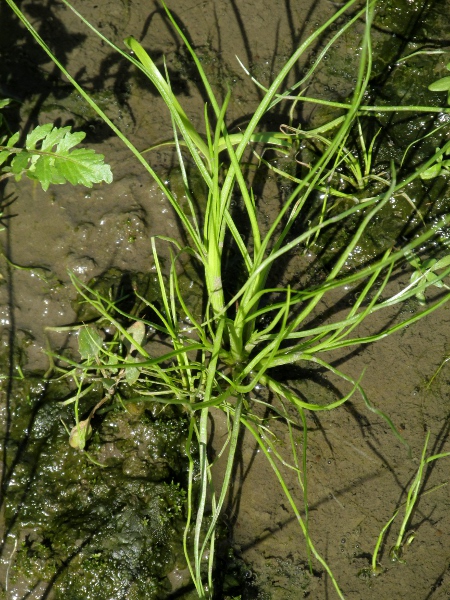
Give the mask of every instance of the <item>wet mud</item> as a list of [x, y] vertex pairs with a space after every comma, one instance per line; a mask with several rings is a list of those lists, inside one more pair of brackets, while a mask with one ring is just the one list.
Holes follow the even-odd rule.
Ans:
[[[155, 275], [149, 236], [181, 237], [180, 227], [166, 199], [124, 147], [64, 80], [3, 3], [0, 7], [1, 94], [16, 100], [5, 114], [11, 129], [25, 133], [38, 124], [53, 122], [87, 131], [87, 145], [104, 154], [114, 173], [114, 183], [92, 188], [53, 186], [47, 194], [30, 181], [9, 182], [2, 189], [3, 218], [0, 295], [3, 475], [1, 525], [0, 597], [94, 599], [195, 598], [182, 556], [182, 525], [186, 462], [184, 447], [186, 432], [183, 416], [138, 408], [127, 413], [117, 407], [104, 415], [90, 448], [94, 459], [109, 466], [104, 470], [70, 447], [60, 417], [69, 422], [73, 415], [56, 401], [68, 396], [70, 390], [44, 388], [40, 377], [50, 365], [44, 350], [71, 347], [72, 337], [63, 327], [79, 319], [79, 304], [67, 273], [70, 268], [84, 283], [113, 272], [117, 286], [136, 274]], [[370, 402], [389, 416], [410, 446], [409, 450], [393, 434], [392, 430], [356, 396], [337, 410], [308, 416], [308, 492], [310, 537], [331, 568], [347, 600], [394, 598], [413, 600], [443, 600], [450, 596], [449, 458], [436, 461], [426, 468], [419, 502], [407, 527], [416, 534], [399, 563], [388, 557], [399, 531], [401, 512], [388, 529], [379, 556], [384, 571], [376, 578], [367, 570], [379, 533], [402, 503], [416, 473], [427, 430], [430, 455], [449, 450], [449, 404], [450, 306], [445, 306], [418, 323], [379, 342], [327, 357], [332, 364], [361, 381]], [[224, 514], [219, 549], [231, 595], [264, 600], [336, 598], [331, 581], [317, 562], [311, 571], [302, 533], [273, 473], [251, 439], [243, 435], [233, 488]], [[231, 87], [230, 131], [249, 121], [261, 93], [237, 63], [235, 54], [261, 83], [267, 85], [300, 42], [337, 9], [334, 2], [249, 1], [203, 2], [184, 0], [169, 7], [186, 32], [220, 97]], [[63, 4], [52, 2], [21, 6], [64, 64], [140, 150], [173, 137], [168, 113], [150, 85], [126, 62], [93, 36]], [[392, 72], [396, 59], [423, 46], [442, 47], [446, 34], [442, 11], [450, 18], [449, 2], [386, 2], [381, 1], [374, 29], [376, 54], [371, 92], [379, 103], [438, 102], [426, 91], [427, 84], [445, 73], [445, 57], [423, 56]], [[204, 105], [197, 74], [159, 5], [127, 0], [76, 3], [86, 18], [117, 45], [129, 34], [141, 41], [161, 68], [164, 56], [172, 83], [190, 119], [201, 124]], [[308, 92], [343, 101], [351, 94], [357, 66], [359, 25], [339, 41]], [[354, 259], [371, 257], [416, 226], [418, 217], [406, 199], [396, 201]], [[317, 369], [287, 372], [286, 378], [303, 397], [320, 404], [347, 392]], [[409, 120], [380, 120], [391, 136], [381, 151], [381, 163], [402, 152], [425, 122], [421, 115]], [[429, 220], [449, 211], [447, 182], [440, 177], [429, 192], [415, 185], [408, 192]], [[301, 278], [305, 268], [323, 268], [334, 249], [330, 244], [320, 258], [293, 254], [279, 278], [287, 282]], [[160, 149], [149, 154], [153, 168], [176, 190], [182, 188], [173, 152]], [[260, 185], [262, 221], [272, 218], [287, 193], [273, 177]], [[202, 303], [202, 292], [195, 270], [187, 263], [183, 265], [186, 286], [193, 286], [192, 302]], [[299, 106], [296, 121], [308, 125], [319, 123], [325, 111]], [[276, 420], [268, 426], [277, 437], [280, 455], [290, 449], [286, 431]], [[366, 334], [387, 326], [399, 315], [393, 312], [370, 321]], [[273, 131], [287, 121], [289, 107], [281, 107], [265, 125]], [[303, 504], [296, 476], [283, 472], [300, 508]], [[292, 83], [320, 48], [319, 44], [293, 72]], [[214, 426], [213, 447], [221, 447], [221, 419]], [[392, 288], [408, 281], [409, 273], [398, 273]], [[412, 314], [421, 307], [411, 300], [402, 310]], [[163, 241], [157, 243], [163, 260], [169, 255]], [[300, 429], [296, 437], [301, 451]]]

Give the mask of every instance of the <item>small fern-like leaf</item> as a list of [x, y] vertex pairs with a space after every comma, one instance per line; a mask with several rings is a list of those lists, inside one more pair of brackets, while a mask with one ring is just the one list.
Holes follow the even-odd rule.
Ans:
[[69, 126], [58, 128], [50, 124], [46, 124], [36, 127], [27, 137], [24, 150], [16, 154], [11, 163], [11, 171], [15, 174], [17, 181], [24, 173], [30, 178], [40, 182], [45, 192], [51, 184], [62, 184], [69, 182], [75, 185], [80, 184], [90, 188], [93, 184], [102, 182], [111, 183], [112, 177], [110, 166], [104, 163], [104, 156], [91, 149], [81, 148], [74, 148], [85, 138], [85, 133], [81, 132], [72, 133]]

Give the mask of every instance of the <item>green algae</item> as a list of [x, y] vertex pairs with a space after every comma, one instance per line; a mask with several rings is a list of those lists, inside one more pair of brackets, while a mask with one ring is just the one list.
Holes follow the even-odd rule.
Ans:
[[43, 383], [24, 381], [16, 384], [12, 397], [11, 428], [4, 434], [7, 439], [7, 476], [5, 484], [5, 522], [9, 540], [19, 540], [9, 577], [9, 590], [26, 582], [29, 590], [43, 580], [54, 598], [104, 600], [150, 598], [166, 598], [172, 587], [167, 576], [175, 568], [184, 568], [182, 537], [185, 494], [183, 484], [186, 462], [182, 451], [186, 437], [186, 423], [179, 416], [145, 408], [128, 411], [114, 409], [95, 419], [95, 434], [88, 450], [104, 467], [98, 466], [89, 461], [84, 453], [71, 449], [68, 444], [67, 434], [59, 418], [70, 419], [70, 413], [54, 400], [64, 390], [46, 389]]

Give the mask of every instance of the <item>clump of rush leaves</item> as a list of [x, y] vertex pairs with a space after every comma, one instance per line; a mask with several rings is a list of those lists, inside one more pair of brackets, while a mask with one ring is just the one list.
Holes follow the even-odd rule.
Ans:
[[[411, 182], [441, 170], [450, 149], [449, 141], [413, 172], [397, 172], [393, 163], [383, 177], [371, 175], [374, 144], [364, 140], [360, 123], [374, 113], [405, 111], [405, 107], [363, 105], [363, 99], [370, 79], [372, 62], [371, 27], [376, 1], [369, 2], [336, 31], [301, 81], [283, 93], [283, 83], [300, 58], [357, 3], [350, 0], [300, 45], [267, 88], [256, 82], [262, 90], [262, 98], [246, 127], [238, 134], [227, 132], [227, 113], [230, 91], [221, 102], [216, 96], [192, 46], [163, 2], [168, 18], [190, 53], [208, 98], [202, 132], [196, 129], [172, 91], [168, 74], [160, 72], [145, 49], [132, 37], [125, 39], [126, 50], [115, 46], [79, 14], [66, 0], [61, 0], [97, 35], [147, 76], [166, 103], [173, 130], [175, 151], [179, 161], [187, 203], [181, 204], [150, 164], [65, 70], [12, 0], [6, 0], [27, 28], [76, 88], [133, 153], [170, 202], [184, 230], [187, 246], [172, 238], [150, 239], [162, 301], [158, 306], [140, 298], [152, 310], [153, 321], [125, 314], [112, 300], [71, 277], [80, 295], [100, 313], [100, 322], [79, 329], [81, 362], [67, 360], [66, 374], [77, 383], [77, 394], [70, 400], [75, 406], [76, 424], [70, 441], [84, 449], [89, 434], [90, 417], [81, 421], [77, 405], [99, 379], [104, 384], [104, 402], [121, 395], [121, 385], [131, 385], [137, 398], [182, 406], [191, 419], [187, 449], [190, 460], [189, 487], [184, 547], [187, 562], [199, 599], [212, 598], [214, 587], [214, 556], [216, 528], [230, 484], [238, 440], [243, 428], [251, 434], [275, 473], [303, 533], [309, 556], [327, 572], [339, 598], [344, 597], [330, 568], [314, 544], [309, 532], [306, 461], [307, 442], [306, 411], [333, 411], [358, 392], [368, 408], [386, 420], [394, 435], [398, 435], [390, 420], [369, 402], [359, 382], [326, 361], [326, 352], [379, 340], [418, 320], [443, 305], [450, 297], [448, 293], [386, 330], [359, 338], [356, 328], [372, 314], [418, 296], [422, 301], [428, 286], [441, 286], [450, 272], [449, 260], [435, 261], [431, 267], [415, 259], [414, 250], [423, 247], [449, 225], [450, 216], [421, 231], [404, 246], [388, 249], [372, 263], [348, 270], [349, 259], [372, 222], [393, 197], [401, 195]], [[343, 33], [361, 18], [365, 21], [358, 74], [353, 95], [348, 104], [327, 102], [337, 116], [314, 130], [302, 130], [291, 125], [280, 132], [263, 132], [262, 119], [280, 103], [321, 102], [304, 94], [323, 58]], [[256, 198], [245, 176], [248, 147], [255, 145], [292, 152], [306, 137], [320, 143], [321, 151], [300, 179], [278, 170], [278, 174], [296, 183], [291, 193], [265, 232], [260, 231]], [[337, 250], [332, 268], [322, 280], [308, 287], [268, 287], [269, 278], [293, 249], [319, 239], [323, 232], [356, 216], [360, 220], [346, 246]], [[319, 404], [303, 399], [274, 375], [276, 367], [313, 363], [343, 380], [349, 391], [329, 404]], [[273, 403], [264, 407], [284, 420], [292, 438], [292, 406], [303, 434], [303, 458], [294, 453], [289, 459], [283, 457], [268, 436], [251, 403], [256, 386], [265, 388], [273, 395]], [[226, 413], [230, 431], [223, 451], [227, 461], [223, 480], [216, 490], [208, 454], [208, 420], [212, 407]], [[208, 300], [200, 317], [192, 312], [179, 282], [177, 266], [180, 256], [187, 253], [198, 264]], [[313, 327], [307, 324], [330, 294], [356, 284], [361, 290], [357, 300], [344, 314]], [[231, 238], [244, 273], [240, 289], [228, 288], [223, 276], [226, 259], [223, 244]], [[318, 191], [325, 195], [320, 217], [301, 233], [294, 233], [293, 225], [304, 219], [307, 205]], [[409, 260], [415, 272], [409, 283], [391, 297], [387, 287], [396, 266]], [[296, 472], [304, 499], [305, 519], [284, 479], [281, 466], [290, 462]], [[208, 201], [199, 214], [185, 158], [205, 183]], [[358, 192], [358, 199], [332, 186], [337, 172], [346, 168], [349, 182]], [[247, 221], [245, 231], [232, 215], [231, 200], [239, 194]], [[165, 272], [158, 257], [157, 244], [169, 243], [171, 261]], [[408, 106], [412, 114], [449, 112], [444, 107]], [[155, 333], [171, 348], [168, 352], [153, 352], [151, 342]], [[329, 211], [339, 197], [352, 199], [349, 209]], [[352, 153], [351, 140], [355, 130], [363, 156], [362, 162]], [[194, 441], [199, 451], [199, 472], [189, 450]], [[102, 332], [102, 322], [114, 327], [114, 336], [107, 338]], [[200, 489], [194, 506], [194, 477]], [[212, 506], [212, 516], [206, 521], [207, 507]]]

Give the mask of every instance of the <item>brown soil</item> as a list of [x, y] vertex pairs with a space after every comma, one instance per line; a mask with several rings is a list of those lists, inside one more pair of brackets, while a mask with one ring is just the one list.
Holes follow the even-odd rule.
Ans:
[[[380, 558], [385, 571], [377, 578], [364, 576], [379, 533], [402, 502], [416, 472], [427, 429], [431, 431], [429, 455], [448, 450], [449, 372], [446, 365], [429, 387], [427, 383], [449, 352], [450, 308], [445, 307], [412, 327], [377, 343], [325, 359], [357, 379], [364, 370], [363, 385], [370, 402], [388, 415], [413, 449], [411, 457], [383, 420], [367, 410], [362, 400], [355, 397], [342, 408], [309, 417], [308, 466], [310, 533], [314, 544], [330, 566], [347, 600], [397, 599], [418, 600], [443, 600], [450, 597], [450, 535], [448, 487], [433, 488], [448, 481], [448, 458], [430, 464], [425, 471], [421, 497], [407, 529], [416, 531], [415, 541], [405, 551], [404, 564], [390, 562], [389, 553], [399, 529], [402, 511], [387, 532]], [[180, 236], [178, 225], [164, 197], [122, 145], [89, 113], [65, 83], [53, 76], [53, 66], [17, 28], [5, 3], [1, 4], [2, 50], [10, 57], [12, 45], [22, 57], [21, 66], [33, 93], [26, 94], [27, 83], [14, 74], [6, 76], [5, 93], [25, 100], [15, 117], [25, 128], [56, 120], [89, 130], [88, 144], [104, 154], [114, 173], [114, 184], [89, 189], [54, 186], [48, 194], [28, 181], [8, 183], [5, 192], [5, 229], [0, 235], [4, 253], [15, 264], [34, 268], [20, 271], [1, 260], [0, 321], [3, 327], [3, 355], [14, 338], [27, 348], [26, 369], [41, 372], [49, 366], [44, 350], [48, 334], [54, 347], [65, 345], [65, 333], [46, 333], [44, 328], [66, 325], [76, 317], [72, 305], [75, 296], [66, 272], [70, 268], [85, 282], [115, 266], [122, 271], [149, 272], [153, 264], [149, 239], [150, 235]], [[297, 3], [269, 0], [217, 2], [182, 1], [171, 6], [201, 57], [214, 85], [223, 93], [229, 85], [233, 91], [230, 118], [236, 128], [247, 121], [259, 93], [237, 64], [236, 54], [262, 83], [268, 83], [295, 47], [336, 9], [328, 0]], [[331, 583], [316, 562], [312, 575], [308, 570], [303, 535], [272, 472], [248, 435], [243, 437], [234, 497], [227, 510], [235, 553], [246, 561], [261, 592], [259, 598], [278, 600], [306, 597], [319, 600], [337, 597]], [[109, 113], [139, 149], [171, 137], [170, 119], [154, 91], [105, 45], [99, 44], [61, 3], [51, 7], [26, 7], [69, 70], [103, 101]], [[105, 0], [100, 3], [78, 2], [83, 15], [120, 46], [125, 35], [134, 35], [158, 58], [166, 56], [169, 71], [188, 115], [199, 122], [203, 111], [187, 55], [157, 5], [127, 0]], [[323, 400], [334, 398], [338, 391], [330, 381], [326, 390], [317, 377], [296, 382], [305, 398]], [[173, 157], [169, 152], [154, 152], [151, 166], [170, 177]], [[281, 454], [290, 450], [285, 430], [273, 424]], [[355, 50], [348, 38], [339, 47], [351, 68]], [[295, 479], [286, 472], [290, 488], [300, 507], [303, 501]], [[340, 97], [345, 97], [351, 90], [351, 77], [340, 80]], [[372, 332], [386, 323], [380, 321], [372, 323]], [[286, 115], [279, 116], [272, 125], [276, 128]], [[411, 22], [416, 7], [410, 5]]]

